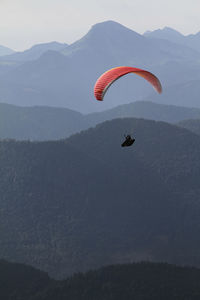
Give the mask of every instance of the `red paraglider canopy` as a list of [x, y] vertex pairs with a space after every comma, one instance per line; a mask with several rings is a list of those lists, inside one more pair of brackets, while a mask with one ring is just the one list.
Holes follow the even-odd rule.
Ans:
[[94, 94], [96, 99], [100, 101], [102, 101], [106, 92], [112, 83], [121, 77], [129, 73], [135, 73], [135, 74], [140, 76], [147, 80], [155, 89], [158, 93], [162, 93], [162, 87], [160, 82], [158, 78], [153, 74], [145, 70], [144, 70], [137, 68], [130, 67], [124, 66], [120, 66], [122, 67], [117, 67], [109, 70], [104, 73], [100, 76], [96, 82], [94, 89]]

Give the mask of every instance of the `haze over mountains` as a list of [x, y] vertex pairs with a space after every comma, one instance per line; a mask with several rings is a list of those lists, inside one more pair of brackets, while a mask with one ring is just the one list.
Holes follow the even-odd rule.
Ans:
[[[155, 73], [160, 79], [164, 88], [164, 92], [159, 98], [162, 103], [189, 106], [200, 107], [199, 103], [196, 98], [199, 93], [200, 70], [199, 66], [200, 52], [200, 48], [197, 47], [194, 49], [185, 44], [164, 39], [152, 38], [137, 33], [113, 21], [108, 21], [94, 25], [91, 29], [83, 38], [72, 44], [65, 47], [58, 48], [54, 51], [45, 52], [35, 60], [23, 63], [16, 60], [15, 64], [12, 57], [25, 57], [25, 53], [11, 55], [9, 67], [4, 66], [4, 58], [1, 58], [0, 79], [0, 101], [2, 102], [28, 106], [37, 105], [60, 106], [86, 113], [105, 110], [121, 104], [143, 99], [152, 94], [151, 101], [154, 101], [156, 94], [148, 83], [131, 74], [121, 79], [109, 90], [106, 96], [106, 101], [100, 103], [95, 100], [93, 94], [93, 87], [96, 80], [101, 73], [112, 67], [120, 65], [129, 65], [148, 69]], [[9, 56], [6, 57], [7, 64], [9, 61]]]
[[[194, 129], [198, 130], [198, 123], [196, 119], [200, 119], [200, 109], [192, 108], [180, 107], [172, 105], [168, 105], [158, 104], [150, 102], [139, 101], [133, 103], [121, 105], [106, 111], [84, 115], [78, 112], [70, 110], [66, 108], [44, 107], [40, 106], [34, 107], [22, 107], [5, 104], [0, 103], [0, 138], [2, 139], [33, 140], [37, 141], [48, 140], [57, 140], [62, 138], [66, 138], [73, 134], [97, 125], [98, 124], [104, 121], [119, 118], [133, 117], [163, 121], [171, 123], [175, 123], [186, 120], [186, 123], [180, 123], [177, 125], [185, 127], [189, 129], [191, 123], [191, 129]], [[195, 119], [196, 127], [192, 126], [192, 119]]]

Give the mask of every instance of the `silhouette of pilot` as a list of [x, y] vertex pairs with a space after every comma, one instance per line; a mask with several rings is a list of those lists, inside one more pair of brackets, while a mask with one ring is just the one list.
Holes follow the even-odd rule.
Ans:
[[125, 141], [120, 145], [123, 147], [131, 146], [135, 141], [135, 139], [130, 137], [132, 136], [130, 135], [125, 135]]

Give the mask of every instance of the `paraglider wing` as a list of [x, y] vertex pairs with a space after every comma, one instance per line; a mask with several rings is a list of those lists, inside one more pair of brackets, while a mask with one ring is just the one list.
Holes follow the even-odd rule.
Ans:
[[162, 87], [160, 82], [158, 78], [153, 74], [145, 70], [140, 69], [131, 67], [121, 66], [122, 67], [117, 67], [109, 70], [104, 73], [100, 76], [96, 82], [94, 89], [94, 94], [96, 99], [100, 101], [102, 101], [106, 92], [112, 83], [121, 77], [129, 73], [135, 73], [135, 74], [140, 76], [147, 80], [155, 89], [158, 93], [162, 93]]

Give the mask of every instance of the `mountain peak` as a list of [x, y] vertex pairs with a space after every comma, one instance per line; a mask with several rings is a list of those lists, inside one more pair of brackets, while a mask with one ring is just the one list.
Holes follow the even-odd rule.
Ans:
[[165, 27], [161, 30], [166, 33], [169, 33], [174, 35], [183, 36], [183, 34], [182, 34], [178, 31], [170, 27], [166, 27], [168, 26]]
[[139, 37], [141, 37], [141, 35], [129, 28], [117, 22], [112, 20], [108, 20], [108, 21], [101, 22], [94, 25], [93, 25], [88, 33], [92, 32], [97, 32], [110, 33], [111, 31], [112, 35], [114, 32], [118, 32], [118, 34], [123, 34], [125, 32], [129, 32], [138, 36]]
[[158, 29], [153, 31], [146, 31], [144, 34], [144, 36], [147, 36], [160, 38], [177, 37], [182, 37], [183, 35], [181, 33], [174, 29], [170, 27], [167, 27], [167, 26], [162, 29]]
[[[135, 45], [140, 45], [145, 39], [143, 36], [119, 23], [111, 20], [109, 20], [93, 25], [91, 28], [81, 39], [70, 45], [65, 49], [62, 52], [64, 55], [73, 54], [81, 49], [88, 49], [88, 47], [95, 47], [95, 49], [106, 49], [110, 49], [111, 53], [116, 52], [116, 49], [125, 47], [127, 51], [131, 52], [135, 49]], [[126, 47], [127, 43], [129, 43], [129, 47]], [[131, 42], [133, 44], [130, 46]]]
[[[60, 43], [56, 41], [51, 41], [53, 42], [41, 43], [33, 45], [30, 49], [27, 50], [33, 50], [40, 49], [45, 51], [46, 50], [56, 50], [54, 51], [58, 50], [58, 51], [62, 48], [66, 47], [68, 45], [65, 43]], [[27, 51], [26, 49], [25, 51]]]
[[118, 28], [122, 27], [126, 27], [121, 24], [115, 21], [111, 20], [107, 20], [107, 21], [100, 22], [93, 25], [92, 28], [106, 27], [104, 26], [108, 27], [108, 26], [113, 28], [118, 27]]

